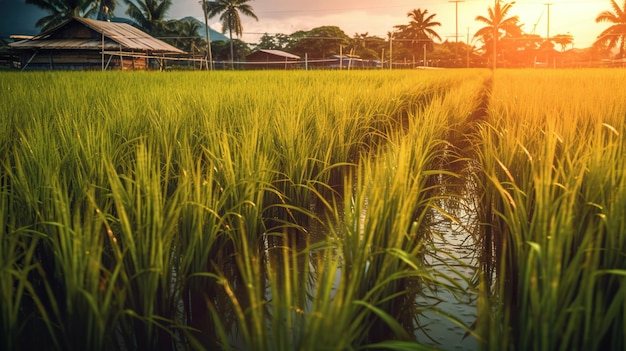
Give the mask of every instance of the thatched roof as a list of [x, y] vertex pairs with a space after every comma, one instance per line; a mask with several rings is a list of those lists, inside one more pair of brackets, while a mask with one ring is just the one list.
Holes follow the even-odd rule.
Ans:
[[[9, 44], [13, 49], [45, 49], [116, 50], [130, 50], [157, 53], [184, 54], [185, 52], [177, 48], [151, 36], [129, 24], [101, 21], [79, 17], [75, 17], [60, 25], [29, 39]], [[82, 28], [87, 28], [87, 32]]]

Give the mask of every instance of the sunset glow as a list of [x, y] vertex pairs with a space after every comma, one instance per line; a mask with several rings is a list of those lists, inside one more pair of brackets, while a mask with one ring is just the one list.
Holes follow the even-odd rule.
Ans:
[[[474, 19], [479, 15], [487, 16], [488, 7], [494, 6], [494, 0], [389, 0], [385, 1], [373, 0], [319, 0], [314, 2], [299, 0], [254, 0], [250, 2], [260, 21], [242, 17], [244, 31], [243, 40], [251, 44], [257, 43], [263, 34], [291, 34], [296, 31], [303, 30], [307, 31], [319, 26], [338, 26], [348, 35], [367, 33], [372, 36], [386, 37], [388, 33], [394, 31], [394, 26], [408, 23], [407, 13], [415, 9], [422, 9], [436, 15], [435, 20], [442, 24], [437, 31], [443, 40], [453, 41], [457, 39], [463, 42], [472, 41], [473, 35], [482, 25]], [[609, 26], [605, 23], [595, 24], [595, 19], [602, 11], [611, 10], [610, 0], [517, 0], [512, 8], [511, 15], [519, 17], [525, 33], [534, 33], [543, 37], [548, 35], [571, 34], [574, 39], [574, 48], [590, 47], [599, 34]], [[8, 9], [0, 18], [5, 23], [3, 35], [7, 37], [14, 34], [32, 34], [23, 28], [34, 27], [35, 18], [22, 12], [42, 11], [31, 5], [25, 5], [19, 0], [9, 0]], [[166, 15], [170, 19], [180, 19], [191, 16], [204, 21], [199, 0], [176, 0]], [[120, 0], [113, 16], [126, 17], [124, 3]], [[221, 25], [217, 17], [209, 20], [211, 28], [221, 31]]]
[[[314, 2], [296, 2], [285, 0], [258, 0], [251, 2], [260, 21], [244, 19], [245, 42], [255, 43], [263, 33], [279, 33], [290, 34], [299, 30], [309, 30], [318, 26], [331, 25], [338, 26], [351, 37], [356, 33], [366, 33], [383, 37], [393, 30], [395, 25], [408, 23], [406, 13], [416, 8], [427, 9], [442, 25], [438, 31], [443, 40], [455, 41], [457, 22], [457, 5], [458, 7], [458, 40], [466, 43], [468, 35], [471, 41], [474, 34], [482, 25], [474, 20], [477, 15], [487, 15], [487, 9], [495, 3], [491, 0], [467, 0], [458, 2], [442, 0], [426, 0], [417, 2], [409, 0], [391, 0], [383, 2], [375, 0], [348, 0], [344, 1], [322, 0]], [[574, 46], [580, 48], [590, 46], [607, 24], [595, 24], [595, 17], [601, 12], [610, 8], [610, 1], [572, 0], [553, 0], [549, 1], [529, 0], [519, 0], [514, 5], [510, 15], [518, 15], [526, 33], [535, 33], [544, 37], [548, 35], [548, 17], [550, 17], [549, 35], [565, 34], [569, 33], [574, 36]], [[174, 19], [188, 16], [200, 17], [199, 6], [196, 0], [184, 0], [174, 5], [170, 14]], [[210, 25], [218, 30], [222, 29], [215, 19]]]
[[384, 350], [521, 350], [626, 351], [626, 53], [626, 0], [4, 0], [0, 17], [0, 336], [0, 351], [133, 350], [184, 351], [207, 350], [302, 351]]

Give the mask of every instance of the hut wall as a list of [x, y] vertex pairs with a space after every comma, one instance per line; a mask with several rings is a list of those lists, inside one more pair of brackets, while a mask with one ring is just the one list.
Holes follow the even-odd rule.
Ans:
[[38, 52], [33, 59], [29, 62], [32, 56], [32, 52], [21, 56], [21, 66], [24, 67], [25, 65], [27, 70], [45, 70], [49, 69], [62, 70], [86, 70], [101, 69], [102, 63], [102, 59], [101, 55], [88, 51], [76, 52], [60, 50], [49, 51], [48, 50]]
[[[126, 70], [144, 70], [148, 69], [147, 61], [148, 60], [144, 58], [130, 57], [122, 57], [123, 68], [121, 69]], [[119, 62], [120, 58], [118, 57], [116, 61], [116, 68], [120, 66]]]
[[[74, 50], [56, 50], [52, 51], [40, 51], [30, 62], [26, 67], [27, 70], [102, 70], [102, 55], [94, 51], [82, 51], [78, 52]], [[104, 59], [104, 63], [108, 70], [143, 70], [148, 69], [147, 59], [136, 57], [121, 57], [117, 55], [110, 56], [105, 54]], [[23, 68], [31, 57], [32, 53], [21, 56], [21, 65]]]

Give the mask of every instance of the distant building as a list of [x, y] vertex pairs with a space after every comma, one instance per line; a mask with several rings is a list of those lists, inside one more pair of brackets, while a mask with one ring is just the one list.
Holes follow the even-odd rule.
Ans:
[[329, 62], [328, 67], [335, 68], [349, 69], [378, 68], [382, 67], [381, 61], [377, 60], [363, 60], [357, 56], [349, 55], [342, 55], [344, 56], [337, 55], [333, 55], [328, 58], [327, 62]]
[[247, 68], [254, 69], [293, 69], [299, 64], [300, 56], [289, 53], [279, 50], [270, 50], [260, 49], [262, 50], [257, 50], [246, 56]]
[[186, 53], [126, 23], [116, 23], [83, 18], [75, 17], [60, 25], [38, 35], [9, 44], [17, 59], [16, 65], [23, 70], [142, 70], [152, 68], [156, 69], [164, 67], [166, 60], [186, 55]]

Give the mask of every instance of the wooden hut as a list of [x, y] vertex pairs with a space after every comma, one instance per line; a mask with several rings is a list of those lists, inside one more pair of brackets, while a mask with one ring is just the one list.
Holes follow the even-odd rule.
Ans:
[[270, 50], [260, 49], [262, 50], [257, 50], [247, 56], [246, 59], [247, 67], [251, 69], [290, 69], [295, 67], [299, 63], [300, 57], [296, 55], [279, 50]]
[[116, 23], [78, 17], [74, 17], [60, 25], [31, 38], [9, 44], [10, 48], [18, 55], [21, 69], [94, 70], [140, 70], [152, 68], [162, 68], [166, 60], [178, 56], [186, 55], [184, 51], [178, 49], [126, 23]]

